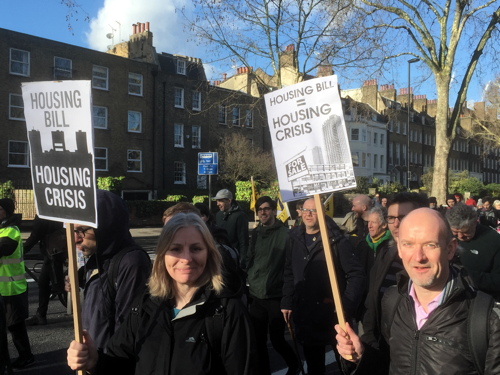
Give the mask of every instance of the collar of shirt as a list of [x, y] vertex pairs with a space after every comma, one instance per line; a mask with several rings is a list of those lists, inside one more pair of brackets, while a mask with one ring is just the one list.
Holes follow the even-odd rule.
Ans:
[[442, 299], [444, 295], [444, 290], [439, 293], [427, 306], [427, 313], [424, 308], [419, 301], [416, 295], [414, 285], [415, 284], [411, 283], [409, 294], [413, 299], [414, 303], [414, 306], [416, 314], [416, 321], [417, 327], [419, 331], [428, 319], [429, 315], [442, 303]]

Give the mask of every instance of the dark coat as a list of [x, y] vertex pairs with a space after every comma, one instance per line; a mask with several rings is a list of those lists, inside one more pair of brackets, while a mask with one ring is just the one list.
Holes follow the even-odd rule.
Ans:
[[[125, 205], [121, 198], [114, 194], [106, 191], [97, 190], [98, 216], [98, 227], [95, 231], [97, 246], [97, 251], [88, 260], [79, 273], [81, 277], [80, 285], [84, 287], [84, 300], [82, 308], [82, 318], [83, 328], [89, 331], [97, 347], [102, 349], [106, 347], [107, 342], [126, 317], [129, 312], [137, 290], [144, 288], [151, 270], [151, 262], [147, 253], [134, 242], [129, 232], [128, 213]], [[113, 258], [122, 250], [127, 248], [131, 250], [121, 260], [118, 266], [118, 273], [116, 279], [116, 293], [115, 298], [108, 281], [108, 270]]]
[[[94, 374], [176, 375], [180, 374], [199, 375], [211, 374], [216, 375], [231, 374], [246, 375], [256, 374], [253, 330], [247, 312], [239, 298], [224, 298], [217, 296], [208, 288], [199, 289], [189, 304], [181, 310], [175, 319], [171, 318], [171, 308], [168, 301], [152, 297], [146, 292], [137, 303], [138, 308], [130, 314], [125, 322], [109, 342], [107, 354], [99, 356], [99, 361]], [[206, 329], [211, 319], [222, 319], [214, 314], [215, 308], [224, 305], [224, 317], [219, 347], [215, 342], [209, 343], [210, 335]], [[211, 345], [217, 346], [211, 349]]]
[[246, 260], [249, 241], [248, 218], [243, 210], [233, 201], [233, 204], [227, 212], [219, 211], [216, 215], [216, 225], [226, 230], [231, 246], [239, 252], [241, 267], [246, 268]]
[[[367, 345], [355, 374], [412, 374], [419, 375], [442, 374], [477, 374], [468, 342], [468, 311], [471, 299], [476, 296], [468, 281], [457, 267], [454, 283], [451, 290], [447, 293], [444, 300], [431, 314], [420, 330], [416, 327], [414, 303], [412, 298], [408, 294], [408, 285], [409, 279], [406, 273], [402, 272], [397, 286], [391, 287], [385, 294], [382, 303], [382, 336], [380, 345], [376, 346]], [[490, 315], [489, 328], [489, 345], [486, 355], [485, 374], [500, 374], [500, 321], [498, 307], [494, 306]], [[393, 316], [390, 310], [390, 301], [399, 298], [398, 294], [402, 297]]]
[[[337, 320], [326, 262], [321, 237], [308, 249], [305, 242], [305, 225], [291, 229], [289, 237], [290, 243], [287, 250], [284, 275], [283, 297], [281, 303], [281, 308], [294, 311], [292, 315], [296, 326], [297, 336], [302, 342], [320, 344], [329, 344], [333, 342], [334, 332], [333, 328]], [[342, 298], [343, 308], [347, 319], [352, 319], [355, 315], [363, 296], [366, 285], [366, 278], [362, 264], [356, 251], [331, 218], [325, 217], [330, 245], [332, 251], [339, 290]]]

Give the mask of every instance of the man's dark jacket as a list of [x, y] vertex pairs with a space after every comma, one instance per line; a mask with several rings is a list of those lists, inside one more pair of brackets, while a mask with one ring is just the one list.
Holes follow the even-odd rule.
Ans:
[[[379, 342], [366, 343], [365, 349], [355, 374], [409, 374], [422, 375], [441, 374], [445, 375], [460, 374], [477, 374], [468, 342], [468, 312], [471, 299], [475, 297], [475, 292], [460, 266], [453, 266], [454, 284], [444, 297], [444, 301], [430, 314], [428, 319], [419, 330], [416, 325], [414, 302], [409, 295], [409, 278], [405, 271], [398, 274], [398, 285], [388, 289], [384, 296], [382, 303], [382, 336]], [[499, 308], [494, 305], [489, 320], [489, 345], [486, 356], [485, 374], [500, 374], [500, 327]], [[394, 314], [390, 307], [395, 305], [396, 309]], [[392, 303], [400, 299], [398, 304]]]
[[[83, 328], [88, 330], [98, 348], [104, 349], [109, 339], [124, 320], [129, 312], [137, 290], [143, 290], [151, 270], [151, 261], [146, 253], [132, 238], [129, 231], [128, 213], [125, 205], [121, 198], [115, 194], [107, 191], [97, 190], [98, 228], [94, 230], [97, 244], [97, 250], [79, 271], [81, 277], [80, 286], [84, 288], [84, 300], [82, 310], [82, 318]], [[118, 269], [115, 288], [117, 293], [113, 293], [108, 277], [108, 270], [112, 260], [122, 249], [132, 249], [123, 256], [119, 264], [112, 265]]]
[[[305, 241], [305, 227], [304, 224], [291, 230], [289, 236], [290, 243], [287, 250], [284, 275], [283, 297], [281, 303], [281, 308], [293, 311], [292, 316], [296, 325], [297, 337], [304, 343], [319, 345], [332, 343], [334, 335], [334, 325], [337, 321], [327, 267], [322, 242], [319, 232], [317, 239], [308, 250]], [[333, 220], [329, 217], [325, 217], [329, 240], [334, 262], [337, 280], [342, 299], [344, 312], [347, 320], [353, 318], [362, 299], [366, 284], [365, 273], [358, 254]]]
[[244, 211], [240, 209], [236, 202], [233, 201], [233, 203], [228, 211], [219, 211], [216, 215], [216, 225], [226, 230], [231, 246], [239, 252], [241, 267], [246, 268], [247, 253], [249, 242], [248, 219]]

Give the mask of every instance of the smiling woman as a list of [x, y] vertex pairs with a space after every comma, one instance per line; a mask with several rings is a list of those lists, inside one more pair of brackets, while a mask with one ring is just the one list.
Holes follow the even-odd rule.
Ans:
[[206, 225], [197, 214], [180, 212], [172, 216], [164, 226], [158, 242], [152, 274], [148, 283], [148, 290], [137, 298], [131, 313], [109, 342], [106, 353], [97, 353], [88, 335], [84, 332], [85, 344], [72, 342], [68, 351], [68, 365], [76, 370], [86, 370], [94, 374], [118, 373], [123, 374], [239, 374], [246, 375], [255, 374], [254, 334], [245, 308], [238, 297], [224, 287], [221, 271], [221, 255]]

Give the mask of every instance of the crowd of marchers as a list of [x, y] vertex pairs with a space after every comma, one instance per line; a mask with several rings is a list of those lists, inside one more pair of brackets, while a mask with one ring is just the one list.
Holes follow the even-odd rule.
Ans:
[[[325, 353], [329, 346], [333, 349], [340, 370], [345, 374], [500, 374], [500, 308], [496, 301], [500, 296], [500, 235], [475, 205], [455, 200], [445, 208], [436, 206], [434, 200], [417, 193], [399, 193], [391, 197], [358, 195], [352, 199], [352, 212], [338, 225], [328, 215], [321, 219], [314, 198], [296, 203], [298, 217], [291, 229], [276, 218], [277, 202], [265, 195], [254, 203], [259, 222], [249, 233], [248, 219], [228, 189], [222, 189], [214, 196], [219, 211], [214, 216], [205, 204], [180, 203], [166, 210], [153, 264], [130, 235], [125, 203], [115, 194], [103, 191], [97, 193], [98, 228], [76, 225], [74, 232], [77, 248], [84, 254], [85, 264], [78, 273], [84, 298], [82, 308], [84, 334], [82, 342], [72, 341], [68, 350], [68, 366], [94, 374], [271, 374], [267, 340], [287, 365], [287, 374], [326, 374]], [[19, 352], [16, 367], [27, 367], [36, 360], [29, 349], [25, 324], [45, 324], [46, 301], [41, 294], [37, 314], [28, 319], [22, 282], [12, 284], [16, 298], [3, 298], [8, 317], [7, 324]], [[0, 199], [0, 259], [22, 259], [22, 243], [11, 218], [14, 207]], [[327, 256], [333, 260], [345, 323], [339, 326], [327, 265]], [[9, 272], [15, 275], [17, 260], [0, 264], [0, 287], [3, 292]], [[293, 346], [285, 338], [286, 329], [292, 334]], [[25, 341], [16, 344], [15, 333], [25, 337]], [[324, 220], [326, 231], [320, 231], [320, 219]]]

